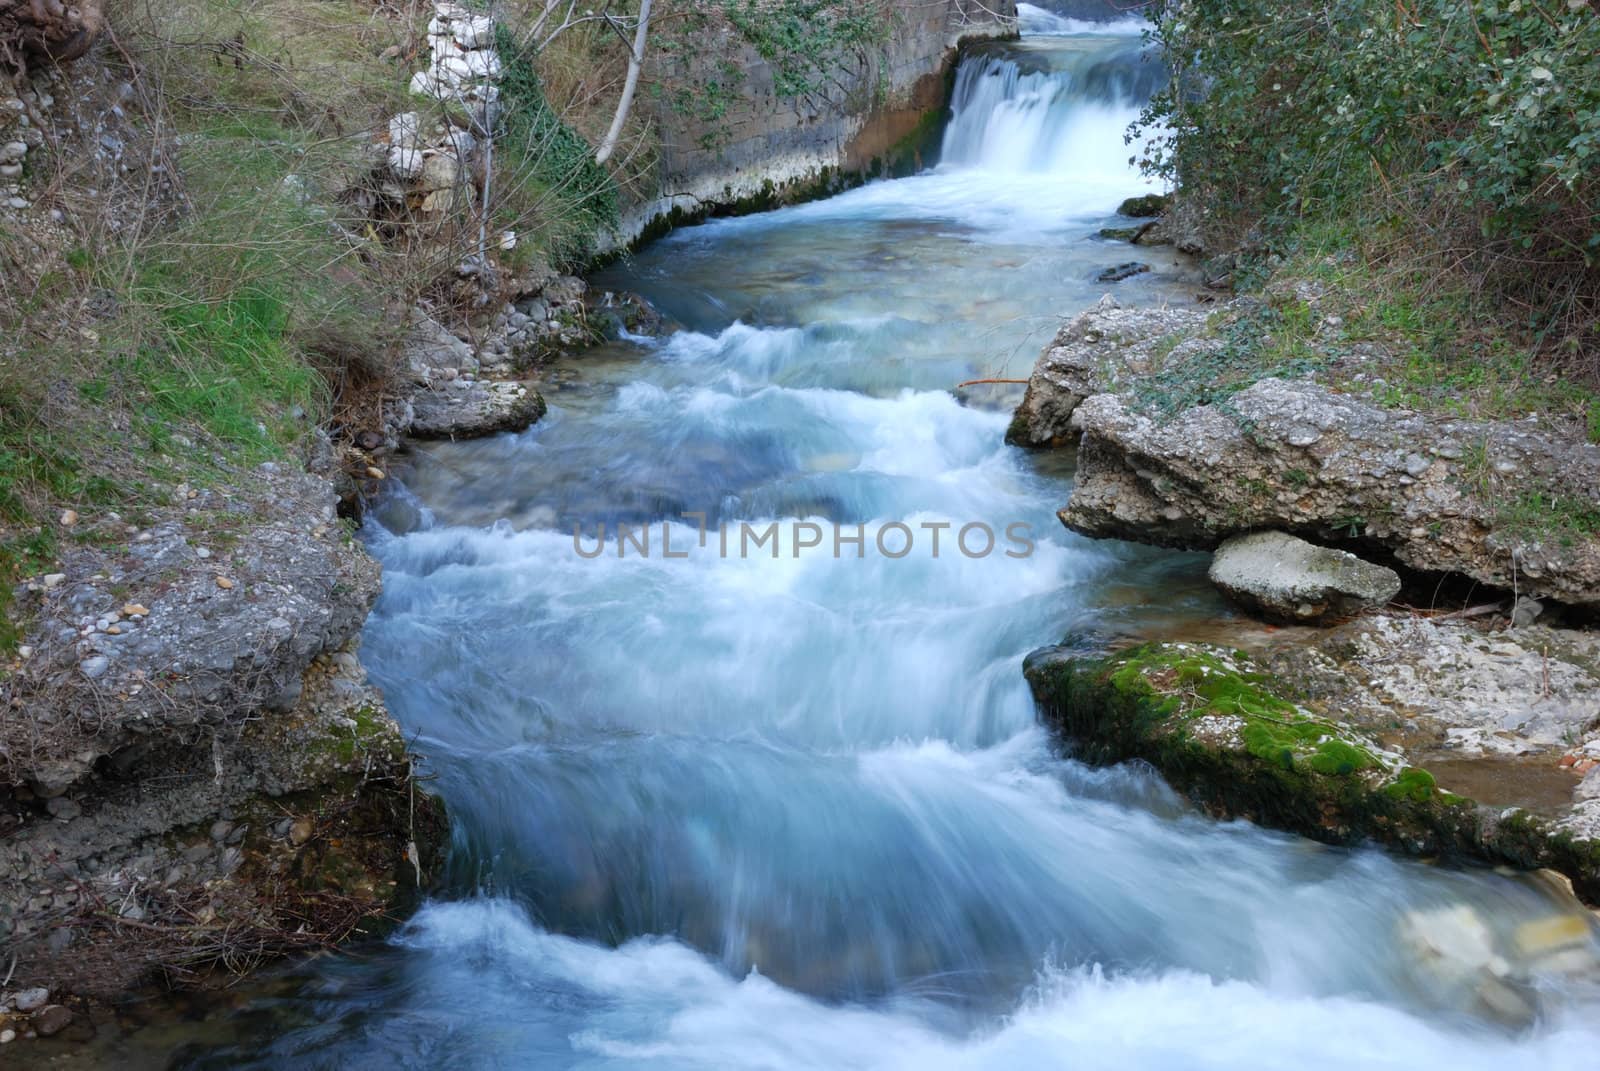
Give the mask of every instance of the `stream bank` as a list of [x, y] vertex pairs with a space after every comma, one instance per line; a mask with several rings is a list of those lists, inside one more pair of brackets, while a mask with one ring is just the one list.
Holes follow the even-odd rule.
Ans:
[[[1218, 553], [1210, 575], [1248, 612], [1336, 627], [1294, 627], [1213, 649], [1171, 643], [1125, 650], [1054, 648], [1038, 653], [1029, 674], [1036, 696], [1079, 753], [1102, 762], [1144, 758], [1201, 806], [1339, 844], [1373, 839], [1412, 853], [1558, 870], [1590, 904], [1600, 897], [1600, 711], [1599, 645], [1590, 627], [1600, 596], [1600, 447], [1586, 440], [1583, 423], [1546, 410], [1503, 421], [1395, 403], [1389, 384], [1396, 358], [1384, 339], [1349, 339], [1336, 293], [1314, 280], [1277, 279], [1261, 297], [1239, 297], [1217, 307], [1126, 308], [1107, 298], [1065, 325], [1041, 355], [1008, 431], [1009, 441], [1032, 448], [1075, 446], [1075, 485], [1058, 519], [1083, 535]], [[1378, 578], [1375, 599], [1339, 602], [1337, 579], [1315, 577], [1286, 557], [1295, 546], [1334, 558], [1355, 551], [1345, 562]], [[1266, 557], [1230, 552], [1263, 538], [1276, 549]]]

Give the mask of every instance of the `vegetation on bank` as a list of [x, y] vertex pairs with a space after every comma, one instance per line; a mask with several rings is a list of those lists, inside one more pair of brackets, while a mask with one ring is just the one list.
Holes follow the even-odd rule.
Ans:
[[[15, 581], [50, 571], [73, 528], [59, 517], [117, 511], [134, 525], [178, 484], [216, 480], [222, 467], [296, 454], [311, 430], [370, 427], [393, 375], [404, 312], [420, 298], [461, 311], [497, 307], [503, 295], [468, 292], [454, 270], [491, 233], [515, 232], [516, 242], [490, 252], [504, 270], [482, 276], [495, 284], [589, 263], [625, 203], [655, 195], [656, 133], [640, 108], [614, 121], [632, 50], [623, 31], [641, 21], [641, 4], [624, 0], [560, 13], [539, 0], [468, 2], [496, 19], [503, 107], [489, 174], [467, 179], [488, 189], [486, 222], [463, 197], [441, 218], [420, 221], [381, 187], [370, 150], [395, 114], [418, 109], [426, 124], [447, 117], [448, 107], [407, 93], [408, 78], [427, 52], [431, 2], [377, 6], [341, 0], [205, 0], [180, 6], [106, 0], [100, 50], [64, 68], [54, 90], [75, 112], [29, 157], [22, 184], [36, 204], [0, 222], [0, 653], [16, 647], [19, 627], [7, 610]], [[748, 90], [739, 61], [753, 52], [773, 66], [779, 98], [797, 108], [836, 101], [851, 72], [875, 62], [892, 29], [885, 5], [854, 6], [827, 0], [716, 0], [709, 4], [666, 0], [650, 24], [644, 93], [692, 120], [721, 115]], [[703, 78], [708, 42], [727, 78]], [[605, 164], [596, 163], [596, 145], [619, 133]]]
[[[21, 626], [9, 611], [12, 586], [22, 577], [48, 573], [75, 530], [61, 519], [117, 511], [129, 525], [169, 499], [174, 485], [214, 482], [224, 467], [295, 455], [312, 428], [367, 425], [395, 370], [395, 351], [405, 308], [423, 294], [433, 295], [475, 234], [464, 231], [444, 257], [382, 234], [353, 208], [348, 193], [370, 180], [369, 145], [391, 116], [414, 106], [405, 87], [432, 5], [409, 5], [408, 14], [335, 0], [212, 0], [174, 7], [115, 0], [105, 6], [111, 31], [98, 56], [64, 68], [59, 82], [36, 82], [86, 122], [63, 119], [48, 143], [29, 154], [23, 182], [35, 205], [0, 222], [0, 652], [16, 647]], [[617, 181], [593, 163], [590, 143], [573, 125], [595, 130], [618, 71], [595, 58], [599, 33], [569, 33], [546, 57], [512, 56], [496, 224], [522, 231], [518, 263], [578, 264], [592, 252], [596, 231], [615, 219]], [[532, 6], [501, 4], [508, 17]]]
[[[1240, 250], [1234, 281], [1248, 288], [1272, 276], [1322, 278], [1343, 304], [1338, 310], [1319, 306], [1317, 319], [1334, 314], [1351, 342], [1377, 337], [1398, 343], [1382, 377], [1391, 404], [1468, 408], [1476, 415], [1511, 415], [1548, 409], [1579, 416], [1600, 442], [1600, 197], [1600, 8], [1590, 0], [1473, 0], [1469, 2], [1361, 0], [1284, 5], [1255, 0], [1200, 4], [1158, 0], [1149, 9], [1175, 78], [1144, 112], [1142, 133], [1155, 136], [1143, 166], [1179, 184], [1184, 215], [1210, 250]], [[1294, 349], [1315, 326], [1290, 305], [1272, 334], [1278, 357], [1304, 357]]]

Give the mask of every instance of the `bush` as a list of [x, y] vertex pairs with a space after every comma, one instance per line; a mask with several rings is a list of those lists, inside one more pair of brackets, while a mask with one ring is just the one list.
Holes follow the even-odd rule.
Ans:
[[549, 105], [531, 53], [521, 47], [502, 23], [495, 32], [504, 68], [500, 85], [503, 115], [497, 146], [497, 173], [503, 180], [496, 210], [513, 229], [532, 230], [555, 266], [579, 268], [594, 255], [597, 237], [617, 226], [619, 218], [618, 191], [609, 171], [594, 161], [594, 148]]
[[1408, 232], [1406, 250], [1475, 274], [1504, 318], [1544, 350], [1584, 356], [1590, 373], [1600, 359], [1600, 39], [1600, 16], [1591, 0], [1411, 0], [1324, 0], [1306, 5], [1285, 5], [1266, 0], [1158, 0], [1150, 6], [1159, 38], [1178, 77], [1152, 101], [1140, 124], [1157, 138], [1144, 166], [1182, 186], [1207, 212], [1211, 240], [1235, 245], [1256, 225], [1270, 239], [1305, 223], [1343, 215]]

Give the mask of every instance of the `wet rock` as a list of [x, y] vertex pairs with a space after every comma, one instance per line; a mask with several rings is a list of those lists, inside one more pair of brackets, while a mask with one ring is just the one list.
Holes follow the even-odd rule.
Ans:
[[70, 1025], [73, 1019], [73, 1014], [67, 1007], [60, 1005], [48, 1005], [35, 1014], [29, 1022], [41, 1037], [47, 1037], [55, 1035]]
[[1401, 580], [1392, 570], [1368, 563], [1347, 552], [1321, 547], [1280, 532], [1258, 532], [1232, 538], [1217, 548], [1208, 576], [1231, 600], [1269, 619], [1299, 623], [1318, 623], [1387, 604], [1400, 591]]
[[1151, 265], [1141, 262], [1127, 262], [1103, 270], [1096, 275], [1095, 281], [1102, 283], [1119, 282], [1143, 273], [1151, 272]]
[[412, 416], [407, 431], [413, 437], [423, 439], [466, 439], [525, 429], [543, 416], [546, 410], [542, 396], [526, 384], [513, 381], [463, 383], [461, 388], [423, 391], [411, 398]]
[[[1484, 806], [1448, 789], [1463, 787], [1438, 780], [1410, 748], [1392, 741], [1397, 719], [1425, 716], [1369, 690], [1381, 675], [1424, 689], [1413, 668], [1421, 665], [1447, 677], [1453, 670], [1425, 646], [1401, 660], [1392, 647], [1348, 666], [1326, 652], [1347, 652], [1361, 634], [1389, 620], [1381, 616], [1337, 629], [1312, 646], [1292, 637], [1258, 653], [1199, 644], [1153, 643], [1113, 652], [1060, 648], [1028, 658], [1025, 673], [1045, 721], [1072, 742], [1075, 755], [1090, 763], [1149, 762], [1179, 792], [1213, 815], [1244, 818], [1337, 845], [1376, 840], [1409, 853], [1550, 868], [1567, 876], [1584, 901], [1600, 902], [1600, 819], [1574, 807], [1565, 816], [1539, 817], [1509, 801]], [[1595, 690], [1574, 679], [1562, 682], [1579, 708]], [[1488, 696], [1481, 705], [1482, 723], [1492, 728], [1504, 707]], [[1447, 698], [1426, 715], [1430, 718], [1458, 718]], [[1480, 785], [1498, 792], [1499, 777]], [[1414, 734], [1418, 748], [1428, 743], [1428, 736]], [[1526, 660], [1537, 672], [1538, 653]]]

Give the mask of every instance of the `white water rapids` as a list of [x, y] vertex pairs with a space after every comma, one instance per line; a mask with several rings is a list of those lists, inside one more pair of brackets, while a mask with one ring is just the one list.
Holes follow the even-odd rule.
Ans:
[[[1092, 275], [1130, 252], [1093, 238], [1123, 197], [1143, 191], [1121, 135], [1155, 76], [1137, 37], [1061, 24], [1059, 35], [977, 50], [962, 66], [941, 167], [813, 204], [679, 231], [596, 282], [644, 294], [682, 329], [646, 346], [623, 342], [554, 370], [550, 416], [523, 434], [423, 449], [370, 541], [385, 565], [385, 593], [368, 627], [363, 657], [430, 766], [453, 817], [455, 845], [444, 887], [384, 946], [302, 967], [289, 993], [260, 997], [234, 1023], [229, 1043], [188, 1049], [177, 1063], [194, 1068], [1155, 1068], [1591, 1068], [1600, 1045], [1595, 993], [1556, 992], [1534, 1028], [1510, 1032], [1420, 993], [1393, 928], [1406, 910], [1467, 903], [1507, 926], [1550, 909], [1533, 882], [1342, 850], [1191, 813], [1146, 769], [1093, 770], [1061, 756], [1039, 724], [1019, 669], [1024, 654], [1069, 632], [1171, 632], [1224, 615], [1194, 557], [1079, 540], [1052, 517], [1071, 489], [1060, 458], [1027, 456], [1001, 443], [1013, 396], [948, 390], [976, 375], [1023, 375], [1056, 322], [1100, 295]], [[721, 521], [886, 525], [1028, 523], [1037, 547], [1030, 557], [935, 555], [923, 540], [905, 558], [809, 551], [798, 556], [579, 557], [571, 527], [669, 522], [676, 548], [697, 542], [687, 510]], [[1170, 258], [1139, 249], [1158, 271], [1117, 285], [1128, 301], [1177, 299]]]

